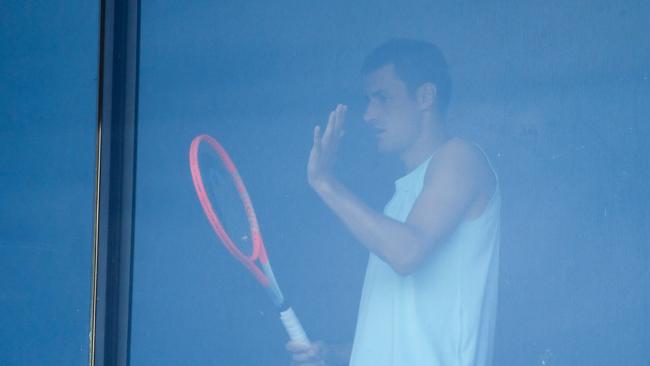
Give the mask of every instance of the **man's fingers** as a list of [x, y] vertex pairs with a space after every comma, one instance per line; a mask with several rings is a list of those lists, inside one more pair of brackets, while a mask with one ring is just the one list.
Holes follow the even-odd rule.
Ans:
[[323, 133], [322, 144], [327, 145], [331, 143], [337, 144], [339, 139], [343, 136], [343, 127], [347, 110], [347, 106], [342, 104], [338, 104], [336, 108], [330, 113], [327, 126], [325, 132]]
[[338, 112], [338, 117], [336, 123], [335, 130], [336, 128], [337, 137], [340, 138], [344, 136], [344, 124], [346, 116], [347, 110], [347, 106], [345, 105], [339, 105]]
[[316, 126], [314, 129], [313, 138], [313, 144], [311, 150], [310, 149], [309, 160], [310, 164], [313, 162], [318, 158], [320, 150], [320, 144], [321, 140], [320, 135], [320, 126]]
[[292, 360], [296, 362], [306, 362], [313, 361], [311, 362], [318, 361], [319, 360], [314, 359], [314, 354], [311, 352], [307, 352], [303, 353], [294, 353], [292, 357]]
[[309, 346], [299, 342], [290, 341], [286, 343], [286, 349], [291, 353], [292, 365], [297, 366], [326, 366], [326, 363], [323, 358], [323, 343], [319, 341], [314, 342]]
[[292, 341], [288, 341], [286, 344], [286, 349], [291, 352], [293, 353], [298, 352], [306, 352], [312, 349], [310, 346], [300, 342]]
[[306, 345], [302, 343], [290, 341], [286, 344], [286, 348], [292, 355], [292, 360], [295, 362], [302, 363], [310, 361], [315, 361], [314, 356], [316, 355], [316, 351], [313, 347]]
[[337, 110], [336, 127], [335, 125], [336, 130], [339, 134], [340, 136], [340, 132], [343, 131], [343, 127], [346, 115], [347, 110], [347, 106], [342, 104], [338, 104], [336, 112]]
[[316, 126], [315, 126], [313, 134], [313, 146], [315, 147], [319, 147], [320, 145], [320, 126], [318, 125]]
[[323, 361], [305, 362], [299, 362], [293, 361], [292, 364], [292, 366], [327, 366], [325, 362]]
[[336, 144], [343, 137], [344, 133], [344, 124], [347, 110], [347, 106], [342, 104], [338, 104], [334, 112], [335, 113], [334, 122], [332, 133], [333, 137], [336, 141]]
[[331, 138], [333, 130], [334, 130], [336, 121], [336, 110], [330, 112], [327, 125], [324, 132], [322, 136], [322, 144], [327, 146]]

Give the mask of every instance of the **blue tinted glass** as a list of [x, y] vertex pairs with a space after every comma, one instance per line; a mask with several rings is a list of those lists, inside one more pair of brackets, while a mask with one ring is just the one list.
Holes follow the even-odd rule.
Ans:
[[[454, 339], [464, 358], [479, 354], [499, 365], [642, 365], [647, 362], [648, 314], [649, 155], [650, 53], [646, 38], [648, 6], [636, 1], [597, 2], [508, 2], [499, 5], [432, 1], [272, 2], [149, 1], [142, 4], [137, 197], [133, 297], [132, 364], [176, 365], [181, 364], [289, 365], [291, 356], [284, 348], [288, 338], [276, 309], [262, 287], [228, 251], [216, 236], [197, 197], [190, 172], [189, 149], [193, 137], [206, 133], [218, 139], [233, 159], [253, 201], [276, 279], [312, 340], [350, 346], [356, 336], [368, 342], [354, 346], [359, 350], [375, 348], [384, 362], [409, 366], [437, 351], [442, 339]], [[424, 255], [431, 280], [418, 285], [425, 272], [386, 275], [396, 284], [383, 300], [391, 316], [358, 317], [382, 306], [361, 303], [361, 292], [371, 285], [383, 254], [363, 235], [395, 224], [365, 213], [349, 215], [351, 204], [337, 210], [336, 199], [324, 200], [308, 185], [306, 168], [315, 124], [324, 125], [337, 102], [348, 105], [347, 120], [335, 170], [336, 181], [376, 215], [393, 196], [396, 180], [411, 170], [400, 144], [423, 132], [410, 126], [415, 104], [402, 104], [401, 119], [390, 119], [399, 90], [379, 88], [360, 72], [365, 57], [377, 46], [390, 39], [402, 37], [436, 43], [447, 58], [453, 87], [443, 126], [448, 135], [481, 145], [498, 176], [501, 233], [498, 271], [486, 271], [498, 285], [497, 311], [488, 315], [451, 304], [448, 296], [417, 302], [435, 292], [436, 264], [446, 245], [456, 245], [484, 211], [476, 201], [442, 238], [427, 237], [426, 243], [442, 243]], [[459, 266], [453, 282], [474, 276], [481, 266]], [[422, 326], [422, 338], [398, 333], [406, 321]], [[395, 232], [420, 233], [418, 225], [428, 228], [425, 214], [419, 224], [407, 222]], [[380, 223], [359, 234], [345, 225], [363, 226], [367, 222]], [[432, 227], [440, 219], [434, 206], [431, 216]], [[431, 193], [442, 201], [453, 194]], [[447, 318], [443, 329], [430, 325]], [[412, 80], [407, 72], [398, 77]]]
[[94, 190], [94, 176], [96, 129], [98, 32], [99, 7], [97, 1], [54, 2], [29, 1], [25, 2], [4, 2], [0, 7], [0, 149], [0, 288], [0, 365], [85, 365], [88, 361], [88, 347]]

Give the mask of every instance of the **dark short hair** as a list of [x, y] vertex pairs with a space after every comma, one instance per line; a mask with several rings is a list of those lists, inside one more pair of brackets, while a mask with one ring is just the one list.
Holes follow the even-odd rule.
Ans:
[[413, 92], [424, 83], [430, 82], [436, 86], [437, 93], [436, 100], [440, 112], [445, 114], [451, 97], [451, 80], [446, 60], [438, 47], [428, 42], [409, 39], [393, 39], [382, 44], [373, 50], [366, 58], [363, 64], [362, 73], [366, 75], [386, 65], [392, 64], [397, 75], [406, 85], [409, 91]]

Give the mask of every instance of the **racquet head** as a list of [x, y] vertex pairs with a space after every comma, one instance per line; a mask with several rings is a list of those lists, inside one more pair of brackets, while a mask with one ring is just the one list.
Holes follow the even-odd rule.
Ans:
[[195, 189], [203, 210], [215, 233], [230, 253], [250, 271], [260, 284], [267, 288], [274, 302], [278, 305], [282, 304], [283, 298], [272, 272], [253, 206], [245, 186], [234, 163], [222, 145], [215, 139], [207, 135], [199, 135], [193, 139], [190, 148], [190, 168]]

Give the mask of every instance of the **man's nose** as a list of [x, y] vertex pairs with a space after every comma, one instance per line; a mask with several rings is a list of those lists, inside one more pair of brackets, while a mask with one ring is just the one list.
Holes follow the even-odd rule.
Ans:
[[374, 109], [371, 104], [368, 104], [363, 116], [363, 120], [366, 122], [371, 122], [375, 120], [376, 118], [376, 114]]

